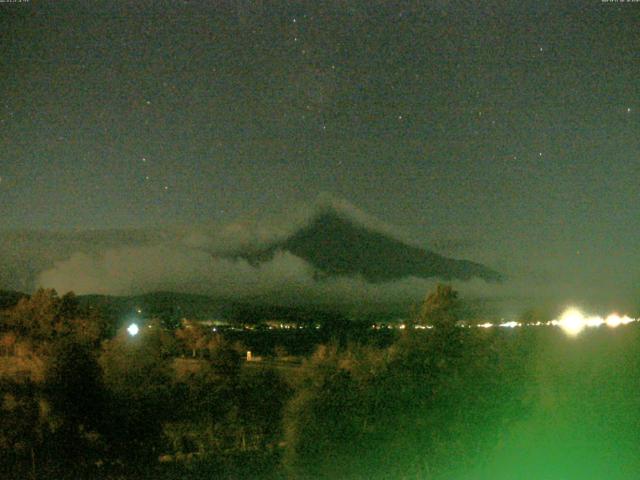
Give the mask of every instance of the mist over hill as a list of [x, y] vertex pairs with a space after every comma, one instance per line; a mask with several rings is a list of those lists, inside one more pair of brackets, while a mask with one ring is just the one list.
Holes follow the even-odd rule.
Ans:
[[437, 278], [445, 281], [456, 280], [469, 280], [476, 278], [492, 282], [499, 282], [503, 280], [502, 274], [480, 264], [465, 260], [458, 260], [445, 257], [426, 249], [411, 245], [383, 233], [367, 227], [337, 210], [328, 208], [320, 212], [305, 225], [286, 238], [259, 252], [247, 256], [254, 264], [271, 259], [276, 251], [287, 251], [306, 261], [319, 271], [328, 276], [335, 275], [353, 276], [360, 275], [370, 282], [382, 282], [410, 277], [427, 278]]
[[0, 232], [0, 288], [29, 292], [39, 287], [55, 288], [61, 295], [70, 290], [79, 295], [101, 295], [129, 297], [158, 292], [201, 295], [222, 304], [256, 308], [314, 308], [329, 311], [365, 312], [370, 311], [404, 311], [421, 300], [440, 281], [454, 282], [461, 291], [477, 298], [503, 282], [503, 275], [479, 263], [445, 257], [425, 247], [402, 231], [371, 216], [342, 200], [321, 196], [314, 204], [285, 212], [281, 216], [254, 220], [243, 219], [228, 225], [125, 230], [62, 232]]

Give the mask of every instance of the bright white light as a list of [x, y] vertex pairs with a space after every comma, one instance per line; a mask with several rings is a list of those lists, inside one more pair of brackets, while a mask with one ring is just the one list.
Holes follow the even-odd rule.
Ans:
[[588, 327], [599, 327], [605, 323], [605, 320], [601, 318], [603, 317], [597, 316], [593, 316], [591, 317], [587, 317], [584, 321], [585, 325]]
[[621, 319], [621, 323], [624, 325], [637, 321], [637, 319], [634, 319], [629, 317], [625, 315]]
[[507, 322], [499, 324], [500, 327], [507, 328], [512, 328], [519, 327], [520, 325], [520, 323], [513, 321], [509, 321], [511, 322]]
[[560, 326], [568, 335], [574, 336], [581, 332], [586, 327], [596, 328], [606, 324], [612, 328], [638, 321], [638, 319], [634, 319], [627, 316], [620, 316], [614, 313], [604, 318], [600, 316], [593, 316], [585, 317], [577, 308], [570, 308], [563, 313], [559, 320], [553, 320], [546, 325]]
[[480, 324], [479, 323], [478, 327], [483, 328], [489, 328], [493, 327], [493, 324], [489, 322], [484, 323]]
[[605, 321], [607, 325], [608, 326], [613, 328], [617, 327], [622, 324], [622, 319], [619, 315], [615, 314], [610, 314], [606, 319]]
[[139, 327], [134, 323], [133, 323], [128, 326], [127, 331], [128, 332], [130, 336], [134, 336], [138, 334], [139, 332]]
[[560, 319], [557, 323], [563, 330], [567, 334], [571, 336], [576, 336], [584, 329], [586, 325], [585, 321], [584, 316], [578, 309], [574, 308], [570, 308], [563, 313]]

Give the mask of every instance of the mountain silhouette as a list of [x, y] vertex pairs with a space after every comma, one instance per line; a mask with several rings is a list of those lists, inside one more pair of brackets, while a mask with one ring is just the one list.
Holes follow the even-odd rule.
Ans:
[[239, 255], [256, 264], [269, 260], [278, 251], [288, 251], [310, 263], [320, 274], [331, 276], [352, 276], [359, 275], [372, 282], [386, 282], [412, 276], [422, 278], [438, 278], [446, 281], [455, 280], [469, 280], [476, 278], [491, 282], [501, 282], [504, 276], [490, 268], [475, 262], [448, 258], [426, 249], [411, 245], [376, 229], [367, 227], [343, 212], [329, 208], [325, 208], [310, 219], [308, 223], [287, 237], [259, 251]]

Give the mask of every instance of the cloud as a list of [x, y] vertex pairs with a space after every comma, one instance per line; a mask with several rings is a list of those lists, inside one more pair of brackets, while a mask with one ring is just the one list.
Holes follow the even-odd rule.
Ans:
[[56, 262], [54, 267], [39, 274], [36, 281], [38, 286], [55, 289], [61, 293], [72, 291], [78, 294], [93, 294], [128, 295], [159, 291], [171, 291], [203, 294], [232, 299], [267, 297], [272, 300], [290, 303], [343, 304], [352, 304], [367, 300], [378, 303], [401, 302], [411, 298], [424, 296], [424, 286], [435, 282], [412, 278], [381, 284], [371, 284], [360, 277], [319, 277], [312, 266], [302, 259], [288, 252], [277, 252], [271, 260], [253, 266], [242, 258], [216, 257], [204, 250], [183, 245], [158, 244], [153, 246], [112, 248], [98, 254], [76, 253], [66, 260]]
[[54, 267], [41, 273], [36, 280], [38, 286], [57, 289], [61, 294], [72, 290], [78, 294], [95, 293], [117, 295], [128, 295], [159, 291], [169, 291], [195, 293], [235, 298], [251, 295], [266, 295], [276, 293], [280, 290], [312, 282], [313, 274], [311, 267], [302, 260], [287, 252], [280, 252], [270, 261], [253, 267], [244, 259], [215, 257], [201, 249], [180, 245], [158, 244], [160, 245], [111, 249], [99, 254], [76, 253], [67, 260], [56, 262]]
[[[166, 291], [203, 294], [226, 300], [249, 300], [253, 302], [295, 306], [313, 305], [353, 312], [372, 311], [388, 311], [417, 304], [435, 287], [439, 280], [410, 277], [383, 283], [372, 283], [359, 276], [326, 277], [318, 274], [310, 264], [289, 252], [277, 252], [271, 260], [253, 266], [244, 259], [214, 256], [204, 249], [191, 247], [185, 243], [162, 243], [157, 245], [115, 248], [92, 254], [76, 253], [66, 260], [56, 262], [54, 266], [37, 276], [37, 285], [55, 289], [60, 293], [73, 291], [78, 294], [134, 295], [157, 291]], [[508, 287], [488, 284], [479, 279], [467, 282], [453, 282], [454, 286], [467, 300], [490, 296], [496, 297], [510, 294]]]
[[311, 222], [319, 215], [328, 212], [332, 212], [342, 216], [369, 230], [382, 233], [411, 245], [424, 247], [409, 234], [401, 229], [375, 218], [347, 201], [336, 197], [328, 193], [321, 193], [313, 203], [303, 203], [288, 205], [283, 205], [281, 210], [271, 215], [248, 215], [236, 221], [206, 233], [199, 229], [189, 235], [198, 235], [204, 248], [217, 255], [228, 255], [242, 250], [261, 249], [285, 239]]
[[[391, 226], [372, 217], [345, 201], [323, 194], [313, 205], [286, 206], [281, 213], [266, 217], [248, 216], [227, 226], [191, 226], [139, 231], [122, 230], [56, 233], [29, 232], [0, 234], [0, 288], [30, 291], [39, 286], [52, 287], [62, 293], [72, 290], [79, 294], [95, 293], [118, 295], [130, 295], [156, 291], [167, 291], [204, 294], [227, 299], [246, 299], [283, 305], [312, 305], [340, 306], [351, 311], [362, 309], [388, 309], [390, 305], [410, 305], [421, 301], [434, 288], [439, 279], [406, 278], [384, 283], [371, 283], [360, 277], [324, 277], [305, 261], [289, 252], [279, 252], [270, 260], [254, 266], [237, 255], [241, 251], [258, 250], [282, 240], [307, 224], [317, 215], [330, 209], [369, 229], [387, 234], [410, 244], [408, 236], [398, 232]], [[497, 266], [509, 279], [503, 284], [488, 284], [479, 280], [452, 283], [464, 298], [490, 303], [493, 310], [506, 318], [518, 315], [527, 308], [552, 306], [562, 308], [571, 303], [587, 308], [619, 308], [629, 312], [631, 294], [625, 285], [635, 285], [625, 273], [627, 265], [609, 258], [606, 264], [575, 264], [572, 268], [561, 270], [558, 266], [568, 265], [552, 252], [524, 257], [515, 255], [516, 250], [504, 239], [502, 243], [448, 242], [456, 258], [469, 258]]]
[[[302, 204], [291, 206], [278, 214], [267, 217], [248, 217], [220, 228], [196, 227], [166, 231], [154, 242], [147, 237], [118, 246], [111, 243], [105, 248], [74, 252], [45, 269], [36, 277], [36, 285], [53, 288], [62, 293], [73, 291], [77, 294], [95, 293], [117, 295], [129, 295], [160, 291], [168, 291], [203, 294], [226, 299], [246, 299], [290, 305], [309, 304], [357, 309], [366, 305], [376, 308], [386, 308], [390, 305], [407, 305], [421, 301], [427, 292], [434, 288], [439, 279], [406, 278], [384, 283], [371, 283], [361, 277], [325, 277], [304, 260], [288, 252], [277, 252], [271, 260], [254, 265], [236, 255], [236, 253], [262, 249], [284, 239], [309, 223], [317, 216], [328, 211], [341, 215], [366, 228], [411, 243], [392, 227], [367, 214], [350, 203], [324, 193], [311, 205]], [[464, 294], [479, 295], [486, 286], [483, 281], [473, 282], [460, 282], [457, 286]]]

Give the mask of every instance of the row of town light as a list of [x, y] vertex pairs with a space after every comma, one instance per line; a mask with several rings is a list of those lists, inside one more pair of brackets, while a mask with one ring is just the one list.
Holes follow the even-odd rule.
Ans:
[[562, 315], [558, 318], [547, 322], [523, 323], [513, 321], [509, 322], [495, 324], [491, 323], [484, 323], [476, 326], [483, 328], [501, 327], [512, 328], [526, 326], [555, 326], [559, 327], [568, 335], [575, 336], [587, 328], [596, 328], [605, 325], [612, 328], [622, 325], [626, 325], [638, 321], [638, 319], [634, 319], [627, 316], [621, 316], [615, 313], [610, 314], [605, 318], [598, 316], [586, 316], [579, 310], [573, 307], [564, 311]]
[[[610, 314], [606, 317], [594, 316], [587, 316], [577, 309], [572, 307], [565, 310], [559, 318], [550, 321], [524, 322], [511, 321], [496, 323], [487, 322], [479, 324], [465, 324], [464, 327], [470, 328], [474, 327], [486, 329], [493, 328], [506, 328], [529, 327], [552, 326], [561, 328], [568, 336], [575, 336], [587, 328], [596, 328], [605, 325], [612, 328], [640, 321], [640, 319], [635, 319], [625, 315], [621, 316], [615, 313]], [[414, 329], [429, 329], [434, 328], [430, 325], [414, 325]], [[371, 327], [378, 330], [386, 327], [378, 325], [374, 325]], [[403, 330], [408, 327], [404, 324], [400, 324], [397, 328]], [[393, 325], [387, 325], [386, 328], [393, 329]]]
[[[605, 318], [598, 316], [586, 316], [579, 310], [573, 307], [564, 311], [560, 318], [545, 322], [538, 321], [530, 323], [526, 323], [513, 321], [498, 323], [487, 322], [473, 326], [484, 329], [493, 328], [507, 328], [526, 327], [553, 326], [560, 327], [568, 336], [575, 336], [587, 328], [596, 328], [604, 325], [613, 328], [639, 321], [639, 319], [631, 318], [627, 316], [621, 316], [615, 313], [610, 314]], [[139, 332], [139, 327], [135, 322], [128, 326], [127, 330], [130, 336], [136, 336]], [[431, 329], [432, 325], [415, 325], [414, 329]], [[406, 324], [399, 324], [398, 329], [406, 329]], [[378, 330], [381, 328], [378, 324], [371, 327]], [[387, 325], [386, 328], [395, 328], [391, 325]], [[470, 328], [473, 325], [465, 325]]]

